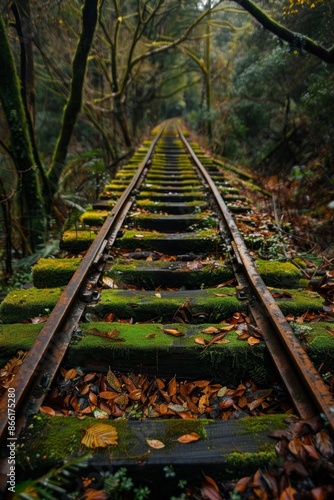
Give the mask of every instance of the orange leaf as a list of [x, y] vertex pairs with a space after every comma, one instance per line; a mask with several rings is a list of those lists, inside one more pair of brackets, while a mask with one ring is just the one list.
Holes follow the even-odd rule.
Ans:
[[280, 500], [294, 500], [297, 493], [297, 490], [290, 486], [288, 486], [280, 495]]
[[142, 392], [141, 389], [135, 389], [128, 394], [129, 398], [135, 401], [136, 401], [140, 400]]
[[202, 438], [201, 437], [200, 435], [194, 432], [190, 432], [192, 433], [185, 434], [181, 436], [176, 440], [179, 442], [185, 444], [187, 444], [191, 442], [197, 441]]
[[220, 332], [221, 331], [217, 328], [213, 326], [211, 326], [206, 328], [202, 330], [201, 329], [201, 333], [211, 334], [215, 334]]
[[120, 395], [116, 392], [112, 391], [101, 391], [99, 395], [101, 399], [105, 399], [107, 400], [114, 399]]
[[122, 389], [119, 381], [115, 374], [111, 371], [110, 366], [107, 375], [107, 381], [111, 388], [118, 392], [121, 392]]
[[202, 337], [196, 336], [194, 340], [195, 343], [201, 345], [205, 345], [209, 342], [207, 340]]
[[53, 408], [46, 406], [41, 406], [40, 408], [40, 412], [46, 414], [50, 415], [51, 416], [55, 416], [56, 414], [55, 410]]
[[67, 380], [74, 379], [78, 374], [77, 370], [74, 368], [67, 370], [64, 376], [65, 380]]
[[168, 392], [171, 397], [175, 395], [177, 391], [177, 384], [175, 376], [170, 380], [170, 381], [168, 385]]
[[261, 342], [260, 339], [256, 338], [257, 337], [250, 336], [247, 340], [248, 344], [251, 346], [258, 344]]
[[175, 336], [177, 337], [185, 335], [183, 333], [176, 329], [163, 329], [163, 332], [170, 335]]
[[147, 444], [151, 447], [156, 449], [160, 449], [165, 447], [165, 444], [162, 442], [158, 440], [154, 439], [146, 439]]
[[105, 447], [109, 445], [117, 445], [118, 434], [114, 426], [99, 423], [93, 425], [86, 429], [86, 433], [81, 441], [86, 447], [91, 448]]

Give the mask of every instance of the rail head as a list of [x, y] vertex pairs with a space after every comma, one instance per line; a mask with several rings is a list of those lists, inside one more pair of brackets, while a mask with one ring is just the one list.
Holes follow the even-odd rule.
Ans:
[[258, 298], [263, 314], [267, 317], [283, 345], [285, 351], [289, 353], [290, 360], [296, 370], [319, 412], [327, 422], [333, 436], [334, 436], [334, 400], [328, 388], [319, 374], [294, 333], [290, 325], [257, 271], [256, 267], [233, 217], [214, 182], [196, 155], [179, 127], [178, 126], [179, 133], [182, 141], [186, 147], [191, 157], [214, 197], [216, 205], [222, 217], [229, 229], [231, 237], [235, 244], [243, 269], [252, 288], [254, 295]]
[[[156, 145], [167, 125], [166, 123], [155, 137], [148, 151], [129, 184], [106, 219], [99, 232], [86, 253], [68, 284], [62, 293], [58, 301], [24, 360], [10, 387], [15, 391], [17, 412], [23, 404], [26, 396], [41, 375], [41, 368], [43, 360], [50, 356], [48, 352], [52, 348], [53, 340], [64, 324], [65, 320], [77, 301], [80, 301], [80, 292], [90, 270], [101, 254], [101, 249], [106, 246], [106, 242], [112, 244], [120, 227], [129, 208], [132, 192], [139, 187], [144, 172], [150, 161]], [[0, 398], [0, 445], [5, 438], [8, 424], [7, 392]], [[60, 364], [72, 335], [67, 335], [68, 341], [59, 359]]]

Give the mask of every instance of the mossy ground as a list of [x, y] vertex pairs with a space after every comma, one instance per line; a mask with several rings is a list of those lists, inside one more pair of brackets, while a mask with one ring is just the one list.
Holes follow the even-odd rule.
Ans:
[[109, 214], [109, 211], [105, 210], [90, 210], [83, 213], [80, 217], [80, 221], [85, 225], [89, 226], [102, 225], [106, 219]]
[[[136, 465], [139, 459], [142, 463], [141, 473], [143, 477], [151, 465], [176, 465], [201, 463], [203, 468], [219, 467], [221, 477], [237, 477], [241, 470], [244, 476], [254, 471], [267, 460], [274, 460], [274, 443], [266, 435], [271, 431], [284, 427], [284, 415], [278, 416], [255, 417], [262, 429], [256, 432], [244, 430], [240, 440], [237, 429], [242, 427], [242, 421], [217, 422], [205, 420], [166, 420], [156, 419], [148, 421], [103, 420], [103, 423], [114, 427], [118, 435], [118, 444], [93, 450], [87, 449], [81, 442], [86, 430], [98, 421], [88, 417], [80, 421], [73, 417], [51, 417], [40, 414], [33, 418], [23, 441], [18, 449], [17, 458], [18, 467], [31, 477], [36, 477], [55, 465], [70, 461], [77, 457], [90, 456], [91, 467], [97, 468], [110, 465]], [[195, 431], [201, 438], [197, 441], [186, 445], [178, 442], [178, 437]], [[150, 448], [145, 439], [158, 439], [164, 443], [165, 447], [159, 450]]]
[[57, 287], [58, 288], [42, 289], [33, 288], [26, 290], [19, 290], [10, 292], [5, 298], [0, 307], [0, 318], [5, 323], [17, 323], [29, 320], [36, 317], [43, 316], [51, 312], [60, 297], [62, 289]]
[[217, 288], [200, 290], [190, 291], [164, 292], [164, 290], [157, 294], [152, 291], [144, 291], [146, 292], [127, 290], [105, 290], [99, 303], [94, 306], [89, 308], [102, 318], [111, 312], [114, 312], [118, 318], [133, 318], [134, 321], [158, 321], [171, 322], [177, 310], [183, 305], [186, 300], [190, 301], [192, 309], [192, 313], [197, 315], [198, 322], [209, 321], [217, 322], [232, 315], [235, 311], [248, 309], [245, 301], [239, 301], [236, 295], [235, 289], [225, 288], [223, 292], [224, 296], [217, 296]]
[[196, 289], [210, 286], [214, 286], [233, 278], [233, 273], [228, 263], [222, 260], [203, 265], [197, 270], [191, 270], [195, 267], [193, 263], [186, 263], [174, 262], [168, 263], [161, 261], [147, 262], [141, 263], [137, 261], [121, 261], [115, 264], [106, 272], [120, 287], [122, 283], [131, 284], [148, 289], [153, 289], [166, 286], [170, 288], [175, 287], [183, 287]]
[[[183, 376], [187, 378], [204, 377], [214, 378], [224, 385], [229, 384], [234, 384], [245, 377], [249, 377], [263, 384], [270, 382], [272, 374], [272, 367], [264, 342], [252, 347], [245, 341], [239, 341], [236, 332], [232, 331], [227, 334], [228, 344], [213, 345], [206, 349], [195, 342], [195, 338], [199, 336], [208, 341], [212, 340], [212, 335], [201, 333], [201, 330], [213, 324], [194, 325], [190, 326], [185, 324], [154, 325], [144, 324], [132, 325], [98, 322], [82, 325], [84, 336], [77, 344], [72, 344], [68, 355], [71, 362], [79, 366], [84, 366], [87, 360], [91, 361], [92, 367], [96, 362], [102, 368], [106, 369], [109, 364], [115, 369], [124, 370], [139, 366], [151, 374], [158, 374], [167, 378], [178, 374], [181, 365]], [[116, 331], [120, 332], [116, 341], [100, 336], [97, 333]], [[176, 329], [181, 332], [184, 336], [176, 337], [164, 332], [165, 328]]]
[[64, 286], [69, 282], [77, 268], [81, 260], [80, 258], [62, 259], [46, 259], [42, 258], [38, 260], [37, 264], [33, 266], [32, 271], [33, 279], [33, 283], [36, 288], [51, 288]]
[[267, 286], [283, 288], [294, 288], [298, 287], [300, 279], [302, 276], [301, 272], [290, 262], [279, 262], [267, 260], [258, 259], [256, 262], [256, 266], [259, 273]]
[[171, 234], [145, 231], [131, 230], [127, 230], [122, 237], [116, 240], [116, 246], [133, 250], [139, 248], [144, 249], [160, 251], [171, 254], [184, 253], [189, 252], [200, 253], [204, 252], [208, 253], [219, 252], [220, 238], [216, 230], [209, 229], [195, 232]]
[[89, 230], [79, 229], [70, 229], [63, 232], [61, 241], [60, 242], [60, 248], [64, 250], [70, 251], [74, 253], [78, 253], [89, 248], [89, 247], [94, 240], [96, 236], [98, 231], [93, 229]]
[[[191, 303], [193, 310], [199, 321], [207, 321], [218, 322], [232, 315], [237, 310], [247, 310], [247, 301], [241, 301], [237, 299], [235, 289], [224, 288], [223, 293], [215, 288], [191, 291], [163, 292], [157, 295], [152, 290], [147, 292], [124, 290], [104, 290], [100, 301], [94, 306], [87, 306], [102, 317], [113, 311], [118, 318], [126, 319], [131, 317], [135, 321], [164, 321], [171, 322], [177, 310], [188, 299]], [[40, 289], [16, 290], [9, 293], [0, 305], [0, 317], [4, 323], [16, 323], [26, 321], [38, 316], [43, 316], [51, 311], [61, 295], [62, 288], [58, 288]], [[297, 317], [308, 311], [321, 312], [323, 299], [316, 294], [303, 290], [290, 289], [286, 292], [280, 289], [273, 289], [271, 293], [276, 293], [280, 296], [284, 293], [289, 293], [289, 297], [279, 297], [275, 299], [285, 315], [292, 314]]]

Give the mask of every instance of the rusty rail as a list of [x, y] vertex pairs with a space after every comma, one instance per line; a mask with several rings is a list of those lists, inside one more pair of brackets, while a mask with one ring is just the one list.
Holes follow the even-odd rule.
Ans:
[[[25, 358], [21, 367], [12, 384], [12, 388], [15, 389], [16, 409], [23, 416], [21, 408], [29, 391], [33, 394], [33, 398], [37, 398], [42, 389], [44, 394], [46, 389], [51, 383], [68, 347], [74, 329], [84, 310], [84, 304], [79, 297], [87, 277], [93, 266], [98, 263], [106, 246], [112, 245], [132, 203], [131, 198], [133, 191], [140, 186], [144, 172], [151, 158], [156, 144], [162, 135], [164, 127], [155, 137], [145, 157], [133, 178], [106, 219], [97, 236], [87, 251], [75, 273], [63, 292], [58, 302], [54, 308], [32, 347]], [[4, 440], [8, 424], [8, 414], [7, 399], [3, 396], [0, 401], [0, 443]], [[17, 424], [17, 434], [24, 424], [24, 418], [21, 417], [20, 428]]]
[[232, 215], [211, 178], [195, 154], [179, 127], [179, 133], [182, 140], [205, 182], [209, 187], [221, 216], [228, 227], [233, 241], [232, 246], [235, 258], [241, 265], [251, 287], [253, 296], [257, 298], [258, 304], [253, 310], [257, 324], [265, 333], [265, 339], [270, 353], [301, 417], [305, 418], [310, 417], [320, 412], [326, 419], [333, 436], [334, 434], [334, 404], [333, 397], [297, 338], [258, 272]]

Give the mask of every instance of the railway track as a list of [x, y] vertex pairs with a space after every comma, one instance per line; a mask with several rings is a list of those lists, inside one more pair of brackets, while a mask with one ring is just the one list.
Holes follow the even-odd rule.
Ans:
[[[278, 277], [277, 264], [251, 256], [237, 223], [239, 216], [244, 224], [249, 206], [229, 185], [222, 169], [197, 149], [197, 154], [174, 122], [161, 129], [150, 145], [138, 151], [132, 160], [105, 189], [93, 208], [63, 234], [62, 249], [67, 257], [59, 260], [43, 259], [34, 267], [34, 289], [10, 292], [1, 305], [2, 329], [8, 341], [10, 328], [14, 339], [7, 348], [30, 346], [16, 375], [8, 381], [0, 402], [0, 432], [2, 447], [2, 489], [8, 488], [8, 444], [15, 443], [17, 472], [29, 468], [36, 474], [76, 455], [83, 455], [91, 448], [97, 448], [90, 459], [90, 469], [100, 472], [116, 466], [127, 466], [150, 478], [171, 466], [188, 471], [230, 468], [235, 475], [238, 469], [257, 467], [267, 456], [263, 448], [274, 450], [267, 433], [283, 425], [284, 413], [294, 411], [302, 420], [321, 415], [330, 433], [334, 431], [334, 404], [329, 390], [285, 317], [310, 311], [310, 304], [319, 309], [322, 300], [313, 294], [311, 301], [299, 287], [299, 270], [290, 263], [280, 263], [286, 274]], [[15, 396], [15, 435], [11, 431], [14, 420], [8, 406], [9, 396]], [[104, 427], [94, 428], [94, 422], [110, 425], [111, 437]], [[279, 380], [277, 394], [269, 387], [273, 380]], [[278, 393], [286, 393], [283, 405]]]

